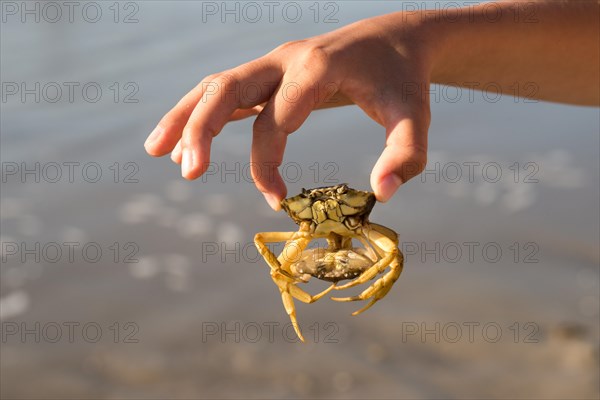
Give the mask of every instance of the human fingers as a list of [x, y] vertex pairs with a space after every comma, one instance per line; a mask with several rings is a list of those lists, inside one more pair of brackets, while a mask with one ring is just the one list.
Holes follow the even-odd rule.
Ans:
[[[260, 113], [264, 107], [263, 105], [259, 105], [248, 109], [241, 109], [234, 111], [229, 121], [235, 121], [247, 118], [256, 115]], [[182, 155], [181, 140], [179, 140], [174, 148], [171, 153], [171, 160], [177, 164], [181, 164], [182, 159]]]
[[162, 156], [173, 150], [181, 137], [182, 131], [186, 124], [192, 112], [205, 91], [207, 87], [207, 82], [211, 82], [218, 74], [208, 76], [189, 92], [168, 112], [161, 119], [144, 144], [146, 151], [153, 156]]
[[245, 109], [239, 109], [234, 111], [229, 120], [231, 122], [240, 120], [253, 116], [257, 115], [263, 110], [264, 106], [265, 105], [258, 105], [251, 108]]
[[179, 164], [181, 164], [182, 153], [181, 146], [181, 140], [179, 140], [176, 145], [171, 154], [171, 159], [174, 163]]
[[[430, 117], [428, 104], [423, 104], [418, 107], [406, 110], [406, 104], [402, 113], [388, 123], [386, 127], [386, 142], [384, 150], [373, 168], [370, 179], [373, 190], [378, 201], [384, 202], [388, 201], [400, 186], [424, 170], [427, 160], [427, 133], [429, 125]], [[398, 105], [401, 109], [404, 105]]]
[[286, 195], [287, 189], [278, 169], [282, 162], [288, 135], [299, 129], [309, 115], [320, 104], [331, 94], [322, 87], [325, 80], [325, 65], [317, 66], [313, 64], [310, 70], [306, 70], [304, 66], [298, 69], [291, 68], [284, 76], [282, 82], [255, 121], [253, 128], [253, 139], [251, 155], [251, 173], [258, 190], [262, 192], [269, 205], [276, 211], [280, 209], [280, 202]]
[[[263, 58], [241, 66], [227, 72], [216, 77], [212, 83], [216, 90], [205, 91], [192, 112], [183, 130], [181, 138], [182, 160], [182, 175], [187, 179], [195, 179], [204, 173], [210, 160], [210, 149], [212, 138], [218, 134], [238, 109], [249, 109], [265, 102], [271, 95], [275, 85], [268, 86], [268, 82], [278, 82], [281, 78], [281, 68], [268, 58]], [[260, 90], [250, 95], [247, 89], [251, 86], [258, 86]]]

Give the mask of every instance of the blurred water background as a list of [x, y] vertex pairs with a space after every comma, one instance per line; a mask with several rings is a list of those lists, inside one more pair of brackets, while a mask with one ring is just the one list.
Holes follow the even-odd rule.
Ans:
[[[154, 159], [144, 154], [143, 141], [162, 115], [204, 76], [259, 57], [285, 41], [316, 35], [360, 19], [401, 9], [397, 2], [305, 2], [276, 4], [271, 22], [265, 4], [256, 2], [263, 16], [241, 3], [181, 1], [77, 2], [70, 23], [67, 5], [57, 1], [62, 18], [43, 2], [2, 2], [0, 64], [3, 95], [1, 106], [1, 231], [2, 253], [0, 296], [2, 335], [0, 365], [2, 398], [471, 398], [599, 398], [599, 380], [599, 109], [472, 94], [434, 86], [428, 173], [406, 184], [390, 203], [376, 206], [371, 217], [400, 233], [406, 258], [404, 273], [386, 298], [360, 317], [349, 316], [359, 306], [322, 300], [312, 305], [296, 304], [308, 344], [296, 344], [277, 290], [251, 243], [256, 231], [291, 231], [295, 226], [284, 214], [272, 212], [247, 177], [252, 120], [230, 123], [213, 143], [214, 172], [206, 178], [187, 183], [169, 158]], [[290, 195], [309, 187], [345, 182], [356, 188], [369, 189], [369, 173], [384, 144], [384, 131], [356, 107], [316, 112], [289, 140], [284, 165]], [[22, 11], [39, 7], [40, 21]], [[222, 13], [225, 7], [238, 11], [238, 17]], [[311, 292], [323, 287], [319, 282], [309, 285]], [[22, 171], [37, 168], [40, 177]], [[431, 8], [441, 3], [417, 3]]]

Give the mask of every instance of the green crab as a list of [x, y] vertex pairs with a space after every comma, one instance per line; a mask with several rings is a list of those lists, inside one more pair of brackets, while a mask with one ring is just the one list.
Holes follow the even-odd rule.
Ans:
[[[294, 302], [294, 298], [306, 303], [314, 302], [333, 290], [344, 290], [369, 281], [389, 268], [387, 272], [357, 296], [340, 298], [332, 296], [332, 300], [345, 302], [349, 301], [370, 300], [368, 304], [351, 315], [356, 315], [366, 310], [388, 293], [402, 272], [403, 264], [403, 255], [398, 247], [398, 234], [391, 229], [368, 221], [369, 215], [376, 201], [373, 193], [349, 188], [347, 184], [303, 190], [301, 194], [282, 200], [282, 207], [300, 228], [296, 232], [262, 232], [255, 235], [254, 241], [257, 248], [271, 269], [271, 277], [280, 290], [284, 306], [289, 317], [300, 340], [304, 341], [297, 320]], [[317, 295], [311, 295], [297, 286], [298, 283], [306, 283], [311, 277], [332, 282], [331, 286]], [[286, 242], [282, 252], [277, 258], [265, 244], [275, 242]], [[326, 239], [328, 246], [324, 248], [306, 249], [310, 242], [321, 238]], [[353, 247], [352, 239], [357, 239], [363, 247]], [[338, 286], [338, 281], [351, 279], [348, 283]]]

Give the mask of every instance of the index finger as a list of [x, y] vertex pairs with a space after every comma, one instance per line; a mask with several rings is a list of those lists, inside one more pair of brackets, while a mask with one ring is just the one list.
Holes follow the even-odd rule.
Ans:
[[237, 110], [251, 108], [263, 103], [270, 97], [282, 75], [281, 69], [272, 58], [264, 57], [226, 72], [218, 76], [211, 82], [206, 82], [207, 88], [193, 110], [182, 132], [181, 144], [183, 160], [182, 165], [182, 175], [188, 179], [194, 179], [200, 176], [205, 170], [210, 160], [210, 145], [213, 137], [219, 134], [223, 127]]

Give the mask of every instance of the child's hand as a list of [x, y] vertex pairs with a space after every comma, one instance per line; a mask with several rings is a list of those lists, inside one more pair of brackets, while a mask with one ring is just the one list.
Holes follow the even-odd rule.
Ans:
[[[264, 195], [271, 207], [277, 210], [286, 193], [286, 187], [276, 167], [281, 164], [288, 134], [297, 130], [314, 109], [355, 103], [370, 117], [386, 128], [386, 145], [371, 174], [371, 184], [378, 201], [387, 201], [401, 184], [422, 171], [426, 163], [427, 133], [430, 120], [429, 99], [429, 83], [433, 82], [478, 89], [492, 87], [504, 94], [515, 95], [515, 88], [534, 87], [533, 98], [586, 105], [598, 105], [600, 101], [599, 80], [600, 58], [598, 43], [600, 6], [597, 1], [556, 2], [552, 1], [527, 2], [525, 14], [522, 1], [479, 4], [470, 8], [390, 14], [361, 21], [332, 32], [306, 40], [284, 44], [265, 56], [236, 68], [207, 77], [164, 116], [145, 144], [148, 154], [159, 156], [172, 152], [172, 160], [182, 164], [182, 176], [193, 180], [204, 173], [209, 163], [211, 142], [227, 122], [258, 114], [254, 124], [251, 157], [251, 171], [257, 187]], [[486, 8], [491, 6], [497, 11], [491, 16]]]
[[[273, 209], [279, 209], [279, 203], [286, 195], [287, 190], [277, 168], [282, 162], [287, 136], [298, 129], [314, 109], [355, 103], [372, 118], [386, 128], [387, 136], [386, 146], [371, 175], [371, 183], [378, 200], [387, 201], [401, 184], [422, 171], [426, 163], [427, 131], [430, 119], [428, 99], [419, 95], [428, 92], [429, 64], [423, 37], [415, 37], [417, 29], [409, 24], [401, 26], [405, 33], [398, 36], [399, 27], [389, 15], [359, 22], [321, 36], [282, 45], [265, 56], [230, 70], [208, 76], [164, 116], [145, 144], [148, 154], [161, 156], [171, 152], [173, 161], [182, 165], [182, 175], [188, 179], [196, 179], [205, 172], [209, 162], [211, 142], [227, 122], [258, 114], [254, 123], [251, 156], [251, 172], [257, 186]], [[420, 94], [402, 97], [402, 86], [406, 81], [420, 85]]]

